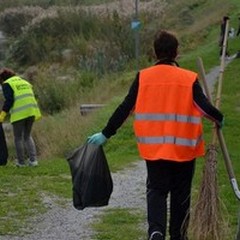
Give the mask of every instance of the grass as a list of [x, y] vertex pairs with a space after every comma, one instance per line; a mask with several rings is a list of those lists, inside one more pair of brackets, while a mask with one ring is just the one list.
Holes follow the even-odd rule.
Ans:
[[122, 240], [137, 239], [142, 240], [146, 239], [146, 233], [142, 227], [142, 223], [145, 219], [143, 213], [137, 209], [119, 209], [111, 209], [106, 211], [100, 218], [99, 223], [93, 224], [93, 226], [97, 232], [96, 239], [101, 240], [111, 240], [113, 239], [118, 240]]
[[[72, 106], [60, 113], [53, 116], [44, 116], [42, 120], [36, 123], [34, 130], [35, 138], [38, 146], [41, 152], [41, 156], [44, 158], [50, 158], [52, 155], [63, 156], [72, 149], [78, 146], [85, 141], [88, 135], [97, 131], [101, 131], [110, 114], [121, 101], [134, 76], [131, 72], [129, 73], [124, 73], [118, 77], [111, 75], [100, 81], [96, 86], [84, 93], [84, 92], [79, 95], [79, 99], [77, 104], [72, 104]], [[84, 103], [105, 103], [107, 107], [85, 117], [80, 115], [80, 104]], [[127, 130], [121, 129], [122, 134], [114, 137], [112, 143], [108, 147], [112, 149], [117, 146], [117, 149], [120, 149], [118, 142], [125, 133], [129, 136], [130, 133]], [[130, 121], [127, 121], [128, 129], [131, 128]], [[39, 133], [47, 133], [48, 137], [44, 134]], [[117, 92], [119, 97], [115, 97]], [[121, 89], [118, 88], [120, 83]], [[91, 91], [91, 95], [87, 94]], [[112, 99], [108, 101], [109, 97]], [[117, 157], [115, 153], [112, 154]], [[105, 91], [101, 90], [105, 88]]]
[[62, 204], [61, 199], [67, 198], [71, 198], [71, 183], [70, 172], [67, 161], [63, 159], [53, 159], [49, 160], [41, 161], [40, 166], [31, 168], [16, 168], [11, 161], [6, 167], [0, 167], [0, 201], [1, 205], [0, 212], [0, 235], [19, 233], [24, 233], [26, 230], [28, 225], [33, 217], [47, 211], [47, 206], [43, 206], [44, 199], [50, 196], [58, 196], [57, 201], [58, 204]]

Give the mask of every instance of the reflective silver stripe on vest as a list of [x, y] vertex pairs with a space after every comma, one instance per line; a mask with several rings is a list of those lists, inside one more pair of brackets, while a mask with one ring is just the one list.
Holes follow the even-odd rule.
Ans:
[[161, 137], [137, 137], [137, 139], [138, 143], [149, 144], [173, 144], [177, 145], [188, 146], [192, 147], [197, 146], [202, 139], [202, 136], [200, 136], [196, 139], [192, 139], [182, 138], [171, 136], [163, 136]]
[[149, 113], [151, 114], [146, 113], [144, 114], [135, 114], [135, 120], [140, 120], [157, 121], [171, 121], [184, 122], [188, 123], [199, 124], [201, 121], [201, 117], [198, 117], [186, 115], [170, 114], [157, 114]]
[[15, 100], [23, 99], [24, 98], [29, 97], [33, 97], [34, 95], [30, 93], [26, 94], [20, 95], [16, 97], [15, 96]]
[[21, 107], [15, 108], [12, 110], [11, 109], [11, 114], [24, 110], [30, 108], [38, 108], [38, 105], [36, 104], [27, 104]]

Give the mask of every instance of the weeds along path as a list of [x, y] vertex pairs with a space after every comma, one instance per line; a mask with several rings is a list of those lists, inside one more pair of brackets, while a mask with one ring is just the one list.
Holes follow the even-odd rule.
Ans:
[[[108, 206], [100, 208], [87, 208], [82, 211], [79, 211], [73, 208], [72, 203], [72, 199], [61, 200], [62, 203], [64, 200], [64, 205], [58, 205], [59, 199], [52, 198], [48, 196], [44, 196], [44, 205], [48, 208], [48, 212], [31, 220], [31, 223], [25, 231], [30, 233], [23, 236], [1, 236], [1, 240], [77, 240], [93, 240], [94, 232], [90, 225], [106, 210], [117, 208], [128, 208], [141, 209], [144, 213], [146, 210], [145, 188], [146, 174], [145, 163], [142, 159], [134, 163], [131, 167], [113, 174], [112, 175], [114, 185], [114, 189]], [[220, 67], [218, 66], [210, 71], [206, 76], [211, 92], [212, 92], [220, 71]], [[231, 62], [232, 59], [226, 61], [225, 66]], [[142, 224], [146, 226], [146, 222]]]

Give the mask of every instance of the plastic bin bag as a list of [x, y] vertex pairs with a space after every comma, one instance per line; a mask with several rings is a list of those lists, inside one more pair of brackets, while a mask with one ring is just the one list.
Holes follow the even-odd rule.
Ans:
[[78, 210], [82, 210], [87, 207], [99, 207], [108, 205], [109, 200], [113, 189], [113, 183], [111, 175], [107, 161], [102, 147], [94, 144], [89, 144], [87, 143], [82, 146], [74, 150], [67, 158], [69, 164], [72, 177], [73, 202], [73, 206]]
[[5, 137], [4, 131], [2, 125], [2, 123], [0, 123], [0, 166], [3, 166], [7, 164], [8, 154], [8, 150]]

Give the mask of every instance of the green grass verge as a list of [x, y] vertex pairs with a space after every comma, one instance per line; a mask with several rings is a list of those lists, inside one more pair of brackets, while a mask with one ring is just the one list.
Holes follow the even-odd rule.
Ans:
[[96, 239], [101, 240], [128, 240], [132, 239], [137, 240], [142, 240], [146, 239], [146, 233], [143, 224], [142, 224], [145, 220], [144, 214], [137, 209], [111, 209], [106, 211], [105, 215], [100, 216], [99, 222], [92, 225], [97, 232]]
[[67, 161], [63, 159], [54, 159], [50, 161], [47, 160], [41, 161], [39, 167], [30, 167], [18, 168], [14, 166], [12, 162], [9, 162], [7, 166], [0, 168], [0, 235], [20, 233], [25, 231], [25, 228], [31, 218], [39, 214], [44, 213], [47, 209], [43, 203], [45, 197], [52, 196], [58, 196], [60, 200], [56, 202], [61, 204], [61, 198], [71, 198], [71, 183], [70, 172]]

